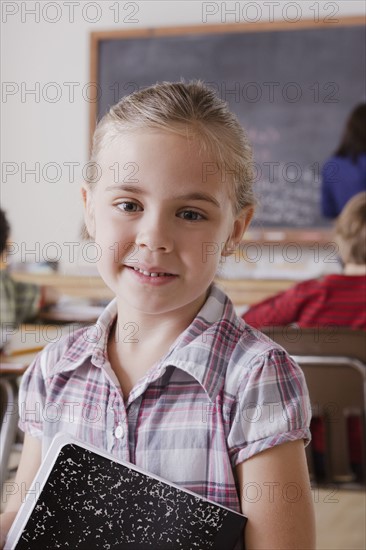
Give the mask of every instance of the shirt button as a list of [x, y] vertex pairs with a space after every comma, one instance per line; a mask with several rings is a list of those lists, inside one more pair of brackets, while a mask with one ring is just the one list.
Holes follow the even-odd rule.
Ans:
[[118, 425], [115, 430], [115, 432], [114, 434], [116, 439], [121, 439], [124, 435], [124, 431], [123, 426], [119, 425]]

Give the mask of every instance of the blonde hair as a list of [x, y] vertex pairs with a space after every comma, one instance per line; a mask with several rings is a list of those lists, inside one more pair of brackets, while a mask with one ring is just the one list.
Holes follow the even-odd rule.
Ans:
[[345, 264], [349, 263], [361, 265], [366, 263], [366, 192], [361, 192], [351, 198], [344, 207], [336, 221], [335, 230], [335, 238], [339, 248], [339, 253], [342, 259]]
[[[94, 134], [90, 161], [98, 164], [99, 153], [109, 147], [112, 141], [124, 133], [132, 131], [153, 129], [167, 131], [184, 136], [190, 139], [198, 139], [200, 152], [210, 152], [217, 163], [216, 168], [221, 170], [222, 181], [230, 181], [229, 195], [232, 200], [234, 212], [238, 213], [246, 206], [254, 204], [253, 183], [252, 152], [248, 139], [236, 116], [230, 112], [226, 103], [200, 81], [168, 83], [164, 82], [138, 91], [121, 99], [99, 122]], [[93, 173], [88, 183], [93, 183]]]

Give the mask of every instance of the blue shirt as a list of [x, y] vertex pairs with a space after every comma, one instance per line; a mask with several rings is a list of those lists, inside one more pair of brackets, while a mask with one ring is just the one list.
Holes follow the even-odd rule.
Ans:
[[356, 194], [361, 192], [366, 191], [366, 154], [360, 154], [354, 163], [351, 158], [347, 157], [333, 156], [326, 162], [322, 170], [322, 211], [323, 215], [330, 218], [334, 218], [338, 216], [347, 202]]

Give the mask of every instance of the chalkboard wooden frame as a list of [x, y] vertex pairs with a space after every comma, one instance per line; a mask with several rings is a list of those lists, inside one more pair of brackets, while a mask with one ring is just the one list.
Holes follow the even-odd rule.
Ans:
[[[130, 40], [165, 37], [213, 34], [238, 33], [249, 33], [282, 31], [295, 32], [301, 30], [311, 29], [334, 28], [360, 26], [364, 24], [364, 18], [360, 16], [338, 18], [338, 20], [316, 22], [309, 19], [296, 22], [283, 21], [248, 23], [220, 24], [206, 25], [202, 24], [198, 25], [175, 27], [145, 28], [126, 31], [121, 30], [92, 32], [90, 39], [90, 83], [95, 84], [99, 89], [100, 46], [107, 41]], [[253, 239], [264, 241], [271, 241], [276, 240], [288, 242], [328, 242], [331, 238], [331, 228], [315, 227], [293, 228], [288, 226], [283, 228], [277, 226], [273, 228], [268, 227], [255, 227], [253, 231]], [[89, 120], [90, 134], [90, 140], [96, 125], [98, 113], [98, 97], [96, 100], [90, 102]]]

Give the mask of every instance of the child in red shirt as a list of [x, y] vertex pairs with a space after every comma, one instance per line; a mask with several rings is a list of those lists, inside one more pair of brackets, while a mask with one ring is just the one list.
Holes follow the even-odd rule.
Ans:
[[269, 298], [251, 307], [242, 316], [248, 324], [257, 328], [268, 326], [282, 326], [290, 324], [295, 324], [302, 328], [312, 327], [331, 326], [347, 327], [366, 330], [366, 192], [361, 192], [353, 197], [346, 205], [336, 222], [335, 233], [335, 240], [339, 248], [339, 254], [344, 266], [343, 274], [332, 274], [321, 278], [304, 281], [277, 295]]

